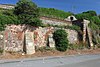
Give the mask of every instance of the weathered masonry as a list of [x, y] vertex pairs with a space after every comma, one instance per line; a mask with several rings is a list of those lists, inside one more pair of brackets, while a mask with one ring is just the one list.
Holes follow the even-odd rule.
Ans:
[[[26, 54], [34, 54], [35, 52], [35, 47], [41, 47], [49, 45], [47, 46], [51, 47], [55, 47], [55, 41], [53, 39], [53, 32], [57, 29], [54, 27], [28, 27], [25, 25], [8, 25], [5, 30], [4, 32], [4, 36], [5, 38], [0, 40], [0, 44], [1, 43], [5, 42], [6, 43], [1, 45], [0, 46], [1, 47], [3, 48], [4, 44], [5, 46], [4, 50], [5, 49], [7, 51], [11, 51], [22, 52], [26, 52]], [[63, 20], [58, 20], [45, 17], [43, 17], [40, 19], [44, 21], [41, 21], [46, 24], [62, 25], [73, 25], [73, 22], [77, 20], [75, 18], [68, 21], [67, 22], [68, 17], [67, 19], [62, 21]], [[82, 23], [83, 27], [83, 42], [86, 42], [86, 32], [88, 32], [88, 36], [89, 40], [88, 38], [91, 47], [93, 46], [91, 34], [90, 28], [89, 30], [88, 25], [89, 21], [87, 20], [82, 21], [84, 22], [79, 22]], [[78, 32], [74, 30], [66, 29], [65, 29], [68, 34], [68, 38], [69, 42], [70, 43], [74, 44], [79, 42], [78, 36]], [[69, 17], [70, 20], [70, 17], [74, 17], [72, 16]]]

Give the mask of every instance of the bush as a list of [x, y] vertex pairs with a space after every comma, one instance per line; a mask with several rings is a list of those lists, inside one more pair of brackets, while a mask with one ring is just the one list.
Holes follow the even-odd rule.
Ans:
[[59, 29], [60, 30], [56, 30], [54, 33], [54, 37], [53, 37], [55, 41], [55, 42], [56, 46], [55, 44], [57, 50], [62, 51], [66, 51], [68, 46], [68, 43], [67, 34], [65, 30]]

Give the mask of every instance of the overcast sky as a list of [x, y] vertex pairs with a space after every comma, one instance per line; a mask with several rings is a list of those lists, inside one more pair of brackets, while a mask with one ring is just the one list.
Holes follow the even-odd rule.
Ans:
[[[100, 13], [100, 0], [33, 0], [33, 2], [34, 2], [40, 7], [54, 8], [66, 11], [70, 11], [76, 13], [80, 13], [84, 11], [91, 10], [95, 10], [99, 15]], [[15, 3], [19, 1], [17, 0], [0, 0], [0, 4], [17, 4]]]

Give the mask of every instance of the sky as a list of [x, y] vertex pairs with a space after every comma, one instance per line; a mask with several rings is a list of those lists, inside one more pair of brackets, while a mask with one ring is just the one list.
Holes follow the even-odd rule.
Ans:
[[[40, 7], [53, 8], [54, 8], [68, 12], [66, 11], [69, 11], [75, 13], [79, 13], [90, 10], [94, 10], [98, 13], [96, 14], [100, 14], [100, 0], [31, 0], [34, 2]], [[18, 1], [19, 0], [0, 0], [0, 4], [16, 4]]]

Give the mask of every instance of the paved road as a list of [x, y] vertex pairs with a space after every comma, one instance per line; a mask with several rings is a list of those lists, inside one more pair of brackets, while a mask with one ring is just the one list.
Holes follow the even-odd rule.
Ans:
[[100, 59], [93, 59], [95, 60], [91, 60], [82, 62], [76, 63], [65, 65], [57, 66], [60, 67], [100, 67]]
[[51, 57], [39, 58], [35, 59], [29, 58], [31, 59], [26, 59], [12, 60], [0, 60], [0, 67], [100, 67], [100, 54], [98, 55], [80, 55], [72, 56], [58, 57]]

